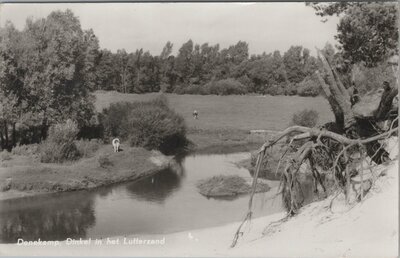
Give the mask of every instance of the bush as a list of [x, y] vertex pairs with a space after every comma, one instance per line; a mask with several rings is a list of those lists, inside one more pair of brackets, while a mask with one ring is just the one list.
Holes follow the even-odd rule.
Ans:
[[310, 109], [304, 109], [304, 110], [294, 113], [291, 121], [291, 125], [296, 125], [310, 127], [315, 127], [317, 124], [319, 117], [319, 115], [317, 111]]
[[0, 151], [0, 161], [4, 161], [11, 160], [12, 158], [9, 152], [5, 150], [4, 149], [1, 153]]
[[211, 81], [204, 85], [195, 84], [191, 84], [187, 86], [180, 85], [175, 88], [174, 93], [179, 94], [186, 94], [209, 95], [239, 95], [247, 93], [247, 88], [243, 84], [236, 80], [231, 78], [227, 78], [229, 79], [225, 79], [217, 81]]
[[93, 139], [91, 140], [81, 140], [75, 141], [75, 144], [81, 157], [86, 157], [86, 158], [94, 156], [95, 153], [100, 147], [103, 143], [103, 141], [98, 139]]
[[102, 122], [105, 129], [105, 135], [109, 137], [117, 137], [124, 141], [129, 141], [130, 145], [144, 147], [147, 149], [155, 149], [167, 154], [173, 153], [181, 148], [186, 146], [187, 142], [185, 135], [186, 129], [183, 118], [168, 107], [167, 101], [165, 97], [161, 97], [147, 102], [121, 103], [112, 104], [108, 109], [103, 111]]
[[61, 144], [74, 142], [77, 137], [78, 131], [79, 133], [78, 127], [76, 123], [69, 119], [64, 123], [62, 123], [56, 124], [50, 127], [48, 135], [47, 140], [52, 142]]
[[285, 85], [284, 94], [289, 96], [293, 96], [298, 94], [297, 91], [297, 85], [293, 83], [289, 83]]
[[30, 144], [26, 145], [18, 145], [14, 147], [13, 148], [11, 152], [15, 155], [28, 156], [33, 156], [39, 154], [39, 144]]
[[313, 78], [306, 77], [303, 81], [298, 84], [297, 85], [297, 94], [300, 96], [310, 96], [314, 97], [319, 95], [320, 93], [320, 86], [318, 82]]
[[285, 94], [285, 90], [282, 86], [278, 85], [273, 85], [273, 86], [266, 88], [264, 94], [270, 95], [273, 96], [279, 95], [283, 95]]
[[56, 124], [50, 127], [48, 136], [46, 140], [40, 145], [41, 162], [48, 163], [61, 163], [65, 161], [70, 161], [78, 159], [81, 156], [76, 146], [74, 140], [75, 142], [78, 132], [78, 128], [76, 123], [71, 120], [68, 120], [64, 123]]
[[208, 94], [221, 95], [239, 95], [246, 94], [247, 92], [247, 88], [243, 84], [236, 80], [231, 78], [227, 78], [229, 79], [225, 79], [217, 81], [213, 81], [208, 83], [204, 85]]

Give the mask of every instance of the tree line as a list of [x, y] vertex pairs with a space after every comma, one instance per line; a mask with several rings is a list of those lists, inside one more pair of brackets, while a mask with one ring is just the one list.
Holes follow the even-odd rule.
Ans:
[[[24, 28], [19, 30], [9, 21], [0, 30], [0, 144], [2, 149], [9, 148], [19, 143], [39, 142], [46, 137], [50, 125], [72, 119], [77, 123], [80, 129], [89, 127], [97, 122], [91, 92], [98, 90], [113, 90], [125, 93], [167, 92], [201, 94], [242, 94], [249, 93], [279, 95], [295, 95], [314, 96], [319, 94], [319, 85], [315, 75], [318, 65], [317, 59], [311, 55], [309, 50], [301, 46], [293, 46], [283, 53], [277, 51], [250, 56], [248, 43], [241, 41], [226, 48], [206, 43], [196, 44], [190, 39], [178, 49], [177, 54], [173, 55], [173, 43], [167, 42], [158, 56], [142, 49], [129, 53], [124, 50], [113, 52], [99, 47], [99, 41], [92, 29], [82, 30], [79, 19], [69, 10], [53, 12], [45, 18], [27, 20]], [[326, 45], [323, 50], [325, 54], [336, 66], [339, 73], [349, 81], [354, 67], [358, 67], [359, 78], [366, 78], [358, 84], [375, 84], [374, 80], [386, 71], [381, 64], [390, 56], [398, 53], [398, 11], [395, 3], [366, 3], [333, 3], [311, 4], [317, 15], [324, 17], [337, 14], [341, 15], [337, 33], [338, 46]]]
[[177, 55], [172, 55], [173, 47], [172, 42], [167, 42], [159, 55], [152, 55], [147, 51], [140, 49], [128, 54], [125, 50], [119, 50], [115, 53], [105, 49], [99, 50], [96, 62], [96, 70], [93, 75], [96, 79], [94, 90], [114, 90], [125, 93], [141, 93], [162, 91], [164, 92], [187, 93], [184, 91], [192, 86], [197, 85], [201, 87], [211, 82], [229, 79], [233, 79], [240, 83], [248, 93], [269, 94], [297, 94], [296, 85], [315, 72], [317, 67], [315, 57], [311, 56], [309, 50], [300, 46], [293, 46], [282, 55], [279, 50], [268, 54], [250, 55], [248, 43], [240, 41], [234, 45], [221, 49], [219, 45], [200, 44], [196, 44], [191, 40], [189, 40], [179, 48]]

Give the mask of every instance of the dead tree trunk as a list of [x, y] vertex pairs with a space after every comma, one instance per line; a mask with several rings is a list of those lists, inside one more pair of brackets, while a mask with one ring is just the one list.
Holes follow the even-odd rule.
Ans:
[[[287, 218], [297, 213], [303, 204], [299, 171], [302, 165], [308, 161], [312, 168], [302, 173], [310, 173], [314, 177], [316, 190], [319, 182], [325, 192], [326, 189], [319, 170], [330, 175], [334, 181], [334, 189], [342, 190], [345, 194], [347, 199], [349, 192], [352, 177], [359, 174], [363, 182], [363, 164], [366, 154], [378, 165], [387, 159], [388, 154], [379, 141], [384, 140], [398, 133], [397, 116], [391, 123], [389, 129], [382, 130], [374, 129], [376, 122], [388, 119], [389, 112], [392, 108], [393, 100], [398, 93], [397, 89], [386, 87], [376, 107], [368, 117], [359, 117], [352, 106], [351, 101], [351, 96], [341, 81], [337, 72], [329, 63], [322, 53], [318, 49], [318, 55], [322, 65], [323, 71], [316, 74], [329, 103], [335, 116], [335, 126], [339, 129], [334, 131], [323, 128], [311, 128], [299, 126], [292, 126], [279, 133], [263, 145], [260, 149], [253, 181], [253, 191], [256, 184], [259, 171], [266, 150], [271, 148], [284, 138], [289, 136], [288, 148], [298, 149], [288, 157], [286, 150], [279, 161], [278, 166], [286, 155], [286, 166], [282, 173], [281, 182], [281, 195], [288, 214]], [[241, 229], [245, 222], [251, 219], [252, 209], [251, 202], [253, 197], [252, 193], [249, 204], [249, 210], [245, 219], [236, 232], [232, 247], [236, 244], [239, 237], [243, 233]], [[302, 144], [300, 147], [292, 145], [295, 141], [299, 142], [301, 139]], [[363, 198], [364, 190], [362, 186], [359, 197]], [[356, 169], [357, 165], [362, 169]]]

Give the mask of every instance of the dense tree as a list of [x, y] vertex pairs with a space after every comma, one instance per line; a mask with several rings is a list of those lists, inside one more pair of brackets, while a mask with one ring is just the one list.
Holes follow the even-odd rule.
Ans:
[[194, 45], [192, 40], [187, 41], [189, 42], [184, 43], [180, 49], [178, 54], [175, 60], [175, 68], [178, 74], [180, 83], [189, 83], [189, 80], [193, 73], [194, 69], [194, 65], [192, 61]]
[[311, 4], [316, 11], [316, 14], [322, 16], [340, 15], [341, 17], [338, 27], [338, 31], [337, 38], [340, 44], [339, 48], [342, 52], [344, 59], [349, 61], [351, 64], [362, 62], [369, 67], [375, 66], [393, 54], [398, 54], [398, 40], [399, 36], [398, 17], [398, 7], [396, 3], [388, 2], [358, 2], [354, 3], [344, 2], [326, 3]]
[[341, 19], [338, 28], [338, 33], [337, 38], [341, 44], [344, 58], [348, 59], [351, 63], [364, 62], [368, 67], [375, 66], [381, 61], [398, 52], [398, 9], [395, 3], [365, 3], [348, 9], [345, 16]]
[[[46, 137], [47, 128], [52, 124], [71, 118], [81, 126], [87, 125], [90, 121], [93, 114], [93, 101], [89, 92], [95, 81], [93, 74], [96, 58], [96, 41], [90, 31], [82, 32], [79, 21], [70, 10], [63, 12], [59, 11], [53, 12], [46, 18], [36, 20], [28, 19], [24, 30], [20, 32], [14, 29], [12, 25], [8, 24], [3, 28], [0, 45], [1, 51], [1, 85], [0, 95], [3, 103], [2, 116], [5, 125], [2, 133], [6, 147], [10, 146], [8, 139], [9, 125], [13, 132], [13, 141], [12, 146], [16, 144], [16, 132], [17, 122], [22, 129], [27, 123], [29, 127], [40, 128], [40, 138]], [[27, 114], [31, 115], [32, 119], [28, 119]]]

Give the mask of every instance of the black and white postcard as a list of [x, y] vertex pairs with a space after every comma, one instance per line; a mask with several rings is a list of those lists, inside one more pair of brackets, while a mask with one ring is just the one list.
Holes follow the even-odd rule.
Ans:
[[183, 257], [398, 257], [399, 231], [398, 143], [399, 2], [342, 2], [161, 2], [0, 3], [0, 256]]

